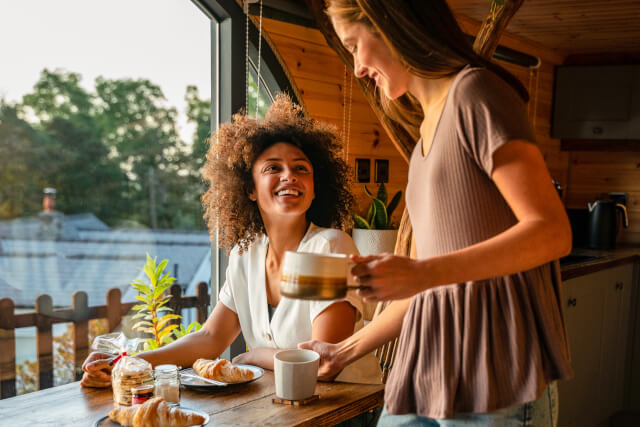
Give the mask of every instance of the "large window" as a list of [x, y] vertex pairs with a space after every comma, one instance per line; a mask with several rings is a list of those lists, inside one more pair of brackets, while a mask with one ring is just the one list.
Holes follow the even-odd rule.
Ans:
[[[250, 26], [248, 90], [245, 77], [245, 16], [235, 0], [136, 0], [115, 0], [108, 2], [26, 0], [0, 3], [0, 54], [4, 61], [0, 71], [0, 298], [11, 298], [16, 314], [32, 312], [39, 293], [51, 296], [53, 308], [70, 306], [73, 291], [86, 291], [89, 306], [103, 306], [108, 289], [119, 288], [123, 302], [133, 301], [139, 293], [130, 286], [133, 280], [142, 278], [146, 255], [168, 261], [167, 269], [182, 287], [184, 295], [193, 295], [198, 282], [210, 283], [213, 303], [225, 274], [226, 258], [211, 241], [202, 218], [201, 196], [205, 190], [200, 174], [211, 131], [248, 103], [248, 112], [262, 117], [277, 90], [290, 90], [281, 68], [265, 42], [258, 59], [257, 30]], [[35, 327], [16, 328], [17, 393], [37, 390]], [[69, 324], [54, 324], [54, 386], [77, 379], [70, 344], [73, 334]], [[107, 332], [106, 321], [90, 321], [90, 337]], [[194, 310], [182, 312], [184, 324], [194, 320]], [[244, 350], [240, 341], [233, 353]]]
[[[200, 198], [204, 190], [199, 170], [203, 162], [211, 118], [211, 19], [190, 1], [116, 0], [107, 2], [26, 0], [0, 3], [0, 153], [0, 298], [12, 298], [17, 314], [32, 311], [38, 294], [51, 295], [53, 307], [70, 306], [73, 291], [81, 290], [87, 293], [89, 306], [104, 305], [107, 289], [120, 288], [124, 302], [133, 300], [137, 293], [129, 284], [141, 276], [147, 253], [159, 260], [169, 259], [167, 269], [188, 294], [193, 294], [197, 283], [211, 278], [211, 243], [203, 222]], [[36, 349], [34, 327], [16, 329], [17, 393], [37, 388], [35, 371]], [[62, 323], [54, 325], [54, 386], [74, 379], [73, 361], [69, 356], [70, 325]], [[104, 322], [91, 322], [91, 335], [105, 332]]]

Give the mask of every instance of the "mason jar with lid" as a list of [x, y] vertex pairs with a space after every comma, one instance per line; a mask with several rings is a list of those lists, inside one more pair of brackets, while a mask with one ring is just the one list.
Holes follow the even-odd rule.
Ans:
[[180, 383], [177, 365], [167, 364], [156, 366], [154, 371], [155, 381], [155, 396], [163, 397], [168, 405], [173, 406], [178, 406], [180, 402]]
[[150, 399], [154, 397], [154, 384], [144, 384], [139, 386], [133, 387], [131, 388], [132, 400], [132, 405], [141, 404]]

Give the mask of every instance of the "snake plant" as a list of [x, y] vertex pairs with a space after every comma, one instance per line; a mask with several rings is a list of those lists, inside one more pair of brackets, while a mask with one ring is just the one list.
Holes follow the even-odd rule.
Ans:
[[381, 183], [378, 188], [376, 197], [370, 192], [366, 185], [364, 185], [365, 192], [371, 199], [371, 204], [368, 210], [366, 219], [356, 214], [353, 215], [356, 228], [365, 229], [378, 229], [380, 230], [392, 228], [390, 224], [392, 214], [399, 203], [401, 197], [402, 191], [398, 191], [387, 205], [388, 195], [384, 183]]

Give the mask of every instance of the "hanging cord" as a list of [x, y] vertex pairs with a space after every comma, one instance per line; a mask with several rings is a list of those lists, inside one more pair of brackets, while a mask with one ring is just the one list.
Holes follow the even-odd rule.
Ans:
[[[540, 58], [537, 58], [538, 60], [536, 65], [529, 67], [529, 82], [528, 89], [530, 97], [529, 102], [527, 106], [527, 112], [530, 117], [532, 124], [534, 132], [536, 131], [537, 111], [537, 106], [539, 87], [539, 81], [541, 62]], [[533, 87], [533, 78], [535, 72], [535, 89], [533, 92], [533, 97], [531, 96]], [[531, 111], [531, 105], [533, 101], [533, 111]]]
[[347, 119], [346, 136], [345, 161], [348, 165], [348, 160], [349, 146], [351, 130], [351, 117], [353, 98], [352, 99], [353, 89], [353, 73], [349, 73], [350, 77], [349, 82], [349, 96], [348, 100]]
[[533, 120], [533, 124], [534, 132], [536, 128], [537, 114], [537, 106], [539, 87], [540, 68], [541, 62], [542, 61], [538, 60], [538, 64], [536, 66], [536, 80], [535, 95], [534, 99]]
[[346, 142], [346, 127], [347, 95], [347, 78], [348, 70], [346, 64], [344, 65], [343, 82], [342, 88], [343, 100], [343, 110], [342, 127], [341, 131], [340, 138], [343, 144], [343, 158], [346, 162], [347, 158], [347, 154], [345, 142]]
[[527, 88], [527, 91], [529, 95], [529, 100], [527, 104], [527, 113], [530, 119], [532, 118], [531, 115], [531, 109], [532, 91], [533, 71], [533, 67], [529, 67], [529, 76]]
[[261, 60], [262, 30], [263, 5], [263, 0], [260, 0], [260, 10], [259, 27], [258, 50], [258, 54], [257, 63], [258, 61], [257, 70], [257, 82], [256, 103], [256, 107], [255, 117], [256, 121], [258, 118], [259, 108], [260, 90]]

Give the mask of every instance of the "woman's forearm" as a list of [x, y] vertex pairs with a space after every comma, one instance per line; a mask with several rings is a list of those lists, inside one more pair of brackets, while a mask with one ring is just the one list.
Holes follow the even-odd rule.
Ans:
[[501, 234], [482, 242], [448, 254], [420, 261], [424, 268], [424, 277], [428, 278], [429, 287], [473, 280], [481, 280], [489, 278], [513, 274], [533, 268], [559, 258], [570, 252], [571, 248], [571, 235], [565, 224], [555, 225], [533, 220], [520, 222]]
[[345, 366], [349, 364], [400, 335], [403, 320], [411, 301], [411, 298], [401, 300], [393, 301], [378, 315], [368, 324], [348, 338], [339, 343], [335, 357], [339, 360], [340, 365]]
[[[184, 367], [191, 366], [196, 359], [200, 358], [215, 359], [228, 347], [229, 343], [209, 334], [206, 330], [201, 330], [189, 334], [161, 348], [139, 354], [138, 357], [145, 359], [154, 366], [161, 364], [173, 364]], [[231, 343], [239, 333], [239, 331], [232, 337]]]
[[191, 333], [162, 348], [140, 354], [140, 357], [148, 361], [154, 366], [158, 364], [174, 364], [185, 367], [190, 366], [199, 358], [215, 359], [230, 345], [239, 334], [241, 330], [237, 315], [223, 304], [218, 303], [203, 326], [199, 331]]
[[261, 367], [265, 369], [273, 370], [273, 357], [276, 352], [280, 351], [280, 349], [264, 347], [258, 347], [260, 348], [255, 348], [245, 353], [239, 355], [233, 359], [233, 363], [240, 363], [253, 365]]

